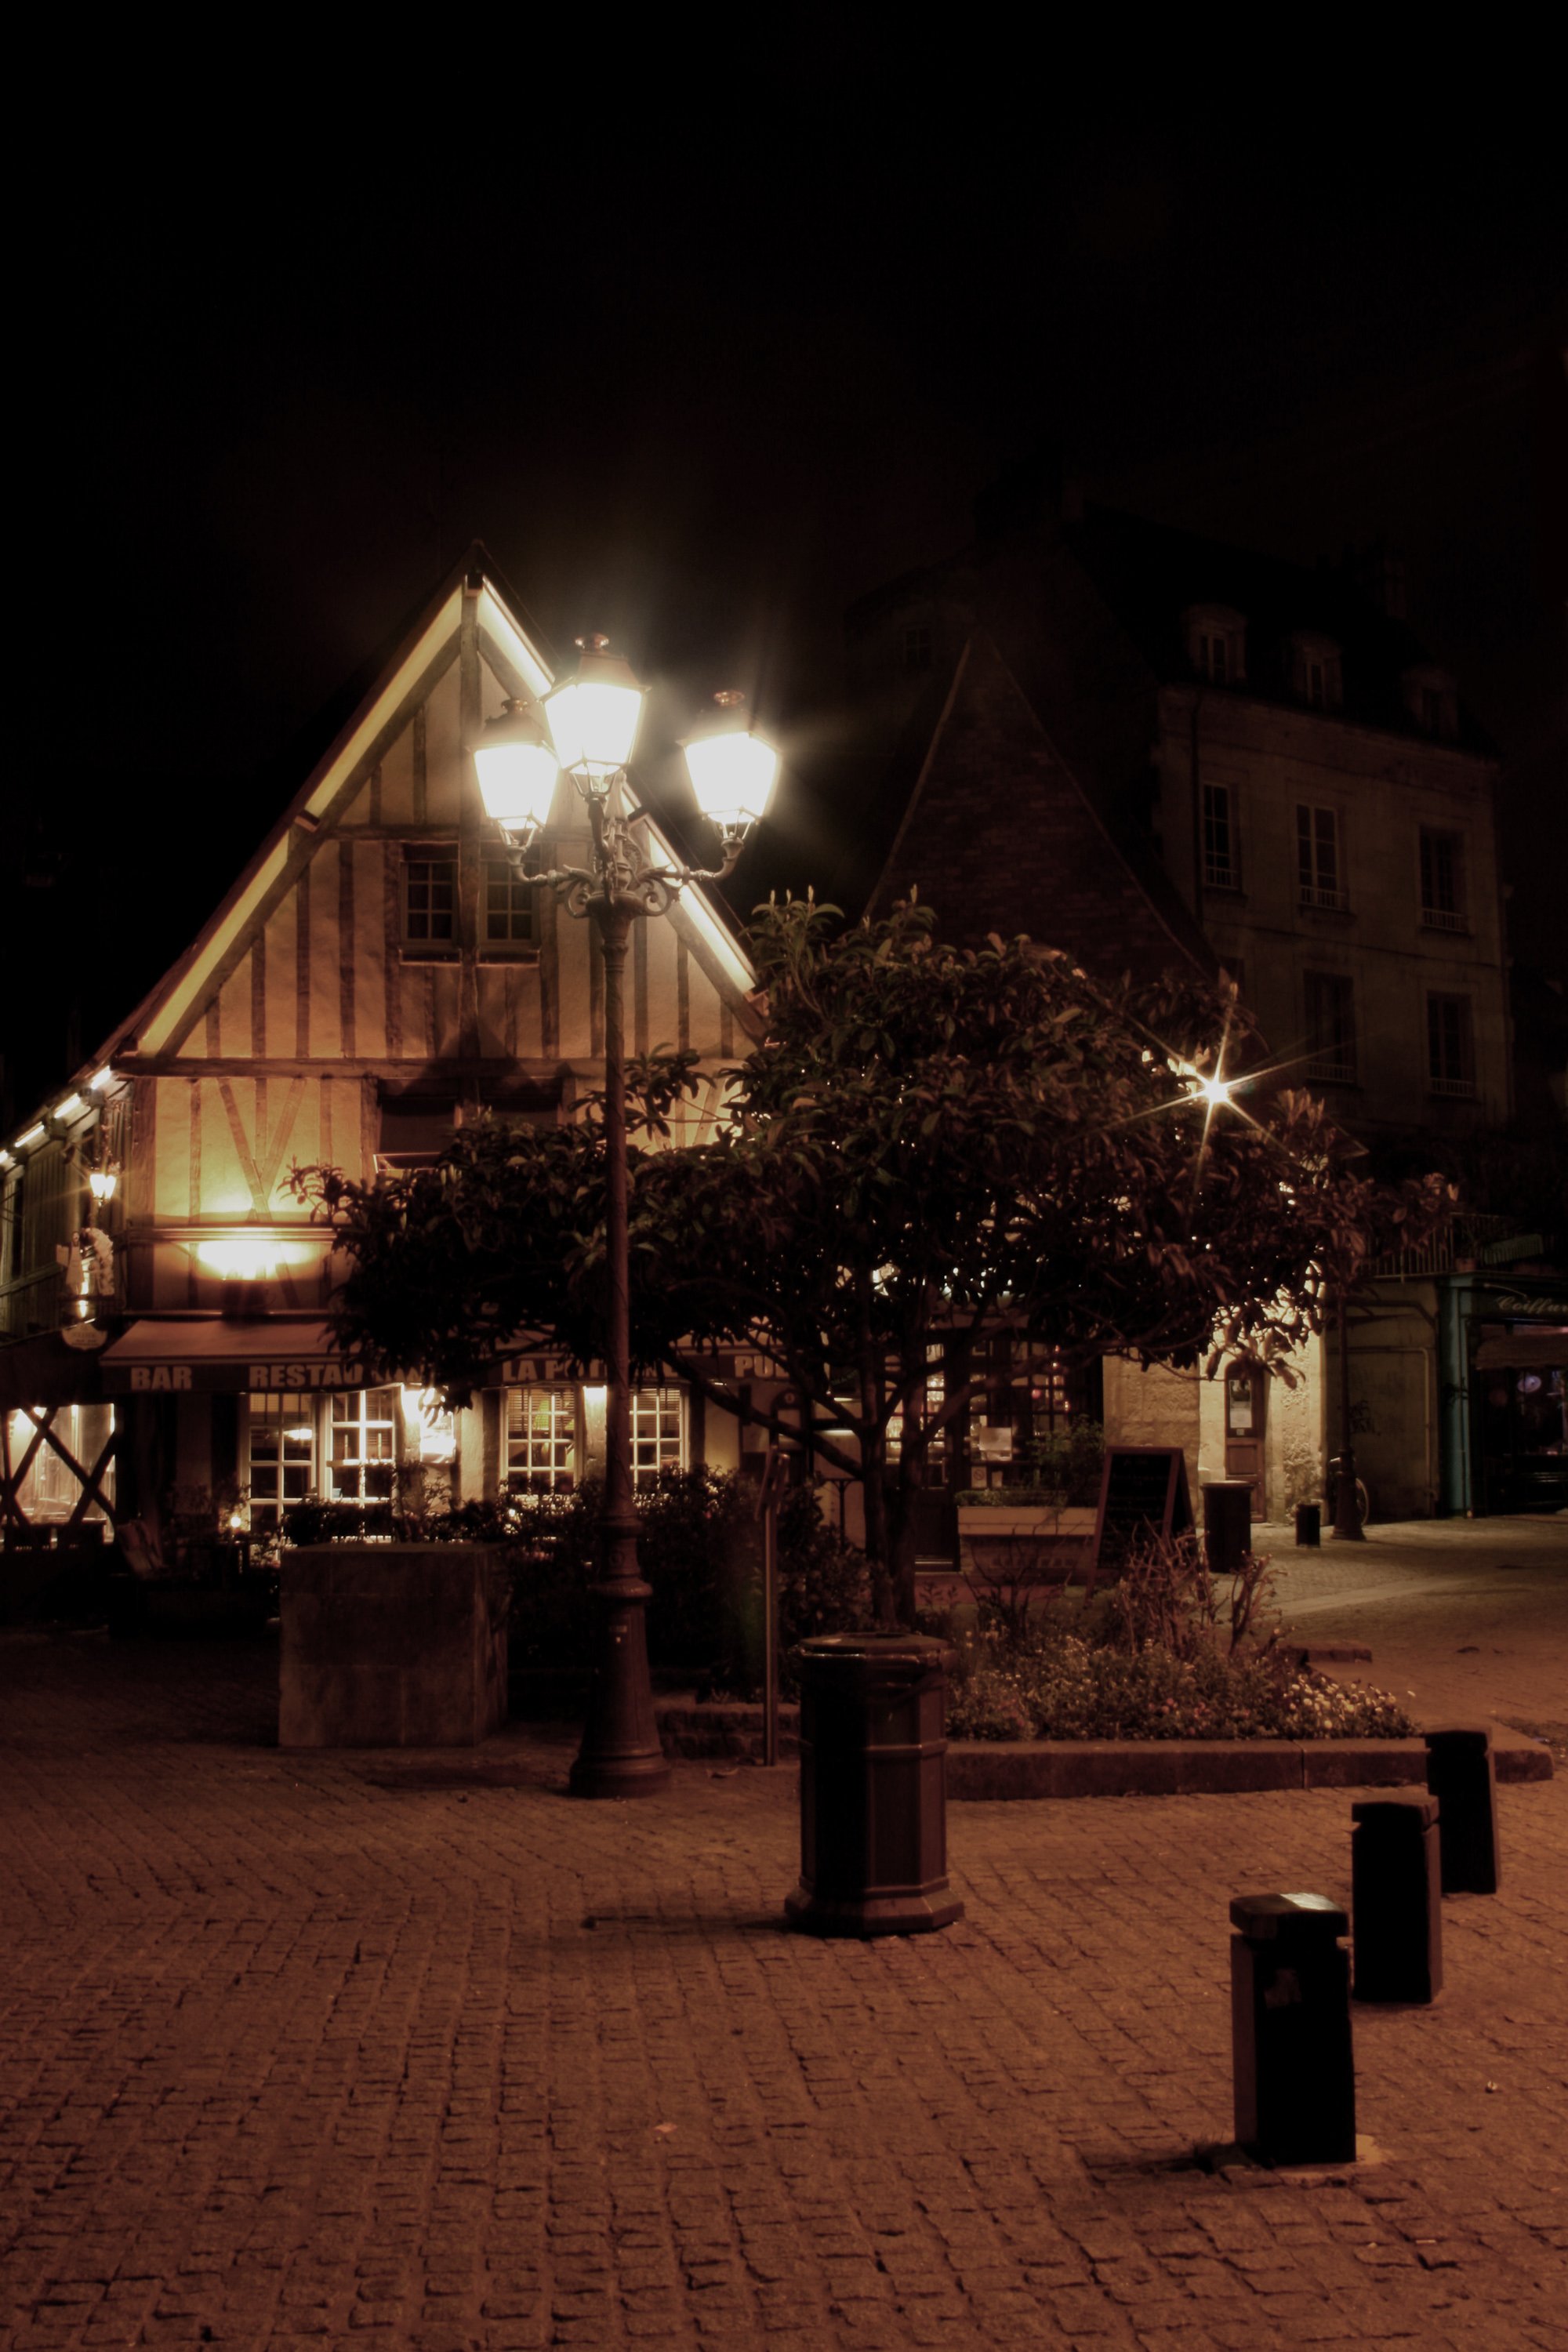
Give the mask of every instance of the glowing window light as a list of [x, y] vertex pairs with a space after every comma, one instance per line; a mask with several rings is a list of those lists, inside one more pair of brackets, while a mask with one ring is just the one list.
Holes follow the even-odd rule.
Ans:
[[105, 1065], [95, 1073], [89, 1083], [90, 1092], [101, 1093], [116, 1083], [115, 1073], [110, 1066]]
[[254, 1280], [264, 1279], [274, 1272], [278, 1255], [275, 1245], [265, 1239], [238, 1238], [201, 1243], [196, 1250], [199, 1264], [226, 1279]]

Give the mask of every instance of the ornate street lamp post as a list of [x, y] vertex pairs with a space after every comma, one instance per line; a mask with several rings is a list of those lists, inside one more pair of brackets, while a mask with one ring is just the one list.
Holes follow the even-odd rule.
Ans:
[[[623, 1013], [624, 965], [633, 920], [665, 913], [687, 883], [721, 879], [732, 870], [752, 824], [763, 815], [776, 772], [777, 753], [749, 731], [739, 695], [720, 695], [717, 718], [685, 745], [689, 773], [702, 814], [719, 831], [722, 861], [710, 870], [648, 861], [644, 842], [623, 812], [626, 766], [635, 743], [645, 694], [627, 664], [597, 635], [584, 641], [577, 671], [535, 707], [514, 698], [487, 728], [474, 756], [485, 804], [529, 881], [552, 889], [571, 914], [595, 923], [602, 942], [605, 973], [605, 1127], [606, 1159], [606, 1496], [599, 1579], [593, 1589], [598, 1621], [586, 1725], [569, 1783], [574, 1793], [595, 1798], [656, 1794], [669, 1780], [653, 1714], [644, 1612], [651, 1590], [640, 1574], [631, 1450], [626, 1147]], [[590, 865], [529, 875], [525, 854], [548, 819], [560, 770], [567, 772], [587, 807], [592, 843]]]

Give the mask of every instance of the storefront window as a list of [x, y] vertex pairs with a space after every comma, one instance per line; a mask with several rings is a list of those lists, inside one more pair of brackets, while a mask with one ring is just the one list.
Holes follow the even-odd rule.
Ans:
[[247, 1480], [252, 1529], [279, 1527], [284, 1511], [316, 1491], [316, 1442], [312, 1404], [285, 1393], [253, 1393], [248, 1400], [249, 1443]]
[[357, 1502], [390, 1500], [395, 1491], [395, 1423], [400, 1394], [395, 1388], [333, 1394], [331, 1406], [330, 1493], [332, 1500]]
[[507, 1391], [506, 1430], [506, 1485], [511, 1492], [572, 1491], [578, 1483], [578, 1419], [575, 1390], [564, 1387], [529, 1387]]
[[631, 1434], [634, 1479], [637, 1486], [651, 1486], [662, 1471], [686, 1468], [684, 1416], [680, 1391], [669, 1388], [647, 1388], [635, 1391], [631, 1400]]

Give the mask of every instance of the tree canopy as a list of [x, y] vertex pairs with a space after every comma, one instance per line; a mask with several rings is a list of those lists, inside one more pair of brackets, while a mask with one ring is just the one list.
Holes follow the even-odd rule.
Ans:
[[[1190, 980], [1105, 990], [1057, 952], [1017, 939], [963, 951], [940, 942], [929, 909], [904, 903], [884, 920], [850, 924], [808, 899], [759, 909], [750, 941], [766, 1010], [763, 1038], [732, 1072], [715, 1135], [694, 1148], [669, 1145], [669, 1111], [696, 1083], [692, 1055], [646, 1056], [630, 1072], [633, 1352], [641, 1365], [691, 1380], [717, 1404], [736, 1408], [708, 1352], [725, 1344], [758, 1349], [777, 1362], [795, 1397], [783, 1428], [808, 1430], [816, 1457], [863, 1481], [868, 1551], [884, 1613], [912, 1601], [912, 1514], [934, 1438], [967, 1414], [978, 1341], [1000, 1322], [1079, 1364], [1107, 1353], [1186, 1367], [1237, 1349], [1276, 1369], [1322, 1319], [1327, 1299], [1402, 1231], [1418, 1238], [1442, 1212], [1439, 1179], [1382, 1192], [1364, 1178], [1318, 1101], [1242, 1077], [1250, 1039], [1233, 993]], [[489, 1121], [459, 1129], [436, 1165], [368, 1186], [330, 1169], [297, 1171], [296, 1187], [331, 1220], [347, 1261], [331, 1314], [342, 1345], [462, 1398], [502, 1350], [543, 1335], [584, 1362], [598, 1353], [604, 1265], [602, 1106], [591, 1097], [570, 1123], [547, 1130]]]

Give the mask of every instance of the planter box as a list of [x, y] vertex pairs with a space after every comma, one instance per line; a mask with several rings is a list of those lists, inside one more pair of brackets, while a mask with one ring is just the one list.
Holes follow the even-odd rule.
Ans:
[[1050, 1584], [1068, 1581], [1076, 1572], [1092, 1566], [1097, 1513], [1093, 1507], [1027, 1506], [1015, 1507], [959, 1505], [957, 1513], [960, 1570], [990, 1581]]
[[365, 1543], [304, 1548], [285, 1555], [280, 1573], [279, 1745], [283, 1748], [474, 1747], [505, 1722], [507, 1710], [507, 1612], [510, 1585], [502, 1550], [493, 1546]]

